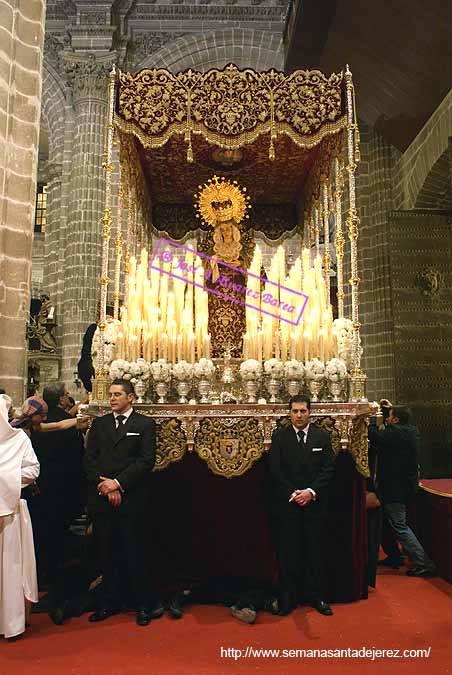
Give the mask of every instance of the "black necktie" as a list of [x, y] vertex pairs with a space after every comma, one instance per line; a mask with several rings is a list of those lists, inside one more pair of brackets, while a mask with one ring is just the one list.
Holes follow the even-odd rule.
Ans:
[[119, 415], [116, 417], [117, 425], [116, 431], [119, 432], [120, 430], [123, 425], [123, 421], [126, 419], [125, 415]]
[[298, 441], [299, 445], [300, 443], [304, 443], [305, 441], [304, 437], [305, 433], [305, 432], [301, 430], [297, 432]]

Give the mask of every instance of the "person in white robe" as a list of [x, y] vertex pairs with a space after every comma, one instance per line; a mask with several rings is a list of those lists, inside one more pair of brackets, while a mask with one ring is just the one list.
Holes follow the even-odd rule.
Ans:
[[39, 463], [27, 434], [22, 429], [13, 429], [8, 422], [8, 409], [7, 398], [0, 394], [0, 634], [9, 639], [25, 632], [27, 613], [27, 608], [31, 608], [31, 603], [38, 603], [38, 591], [32, 525], [26, 501], [21, 498], [21, 489], [35, 481], [39, 474]]

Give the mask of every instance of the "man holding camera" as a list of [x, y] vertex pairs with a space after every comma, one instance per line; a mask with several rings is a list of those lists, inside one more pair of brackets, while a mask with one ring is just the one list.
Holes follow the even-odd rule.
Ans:
[[406, 505], [416, 493], [418, 482], [418, 433], [416, 427], [410, 422], [410, 412], [404, 407], [395, 406], [390, 408], [385, 427], [378, 429], [376, 421], [376, 417], [372, 418], [369, 428], [369, 440], [378, 447], [376, 479], [376, 490], [382, 504], [385, 515], [394, 532], [396, 538], [410, 558], [413, 564], [413, 568], [407, 571], [407, 576], [426, 577], [436, 576], [436, 568], [434, 564], [429, 558], [418, 540], [406, 521]]

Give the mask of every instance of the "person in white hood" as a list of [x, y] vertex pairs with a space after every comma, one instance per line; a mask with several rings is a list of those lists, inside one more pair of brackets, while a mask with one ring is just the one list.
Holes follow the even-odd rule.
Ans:
[[0, 634], [7, 638], [16, 637], [25, 631], [26, 622], [32, 602], [38, 602], [38, 592], [32, 527], [26, 501], [21, 498], [21, 489], [35, 481], [39, 474], [39, 463], [27, 434], [21, 429], [15, 429], [11, 427], [8, 420], [9, 398], [2, 394], [0, 398]]

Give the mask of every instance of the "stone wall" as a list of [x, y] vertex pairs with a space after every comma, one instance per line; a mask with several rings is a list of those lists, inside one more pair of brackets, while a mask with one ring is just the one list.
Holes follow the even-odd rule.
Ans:
[[362, 343], [364, 349], [362, 367], [368, 376], [368, 394], [371, 399], [378, 399], [382, 397], [393, 398], [395, 392], [394, 373], [392, 312], [390, 291], [391, 285], [391, 273], [389, 263], [389, 246], [387, 228], [387, 213], [392, 207], [392, 179], [395, 157], [393, 148], [386, 143], [383, 138], [368, 127], [361, 126], [361, 160], [357, 173], [358, 210], [361, 221], [359, 243], [359, 276], [361, 280], [359, 289], [361, 333]]
[[452, 470], [452, 428], [450, 423], [452, 366], [450, 356], [452, 338], [452, 214], [415, 209], [388, 213], [388, 238], [390, 254], [390, 271], [394, 353], [395, 399], [400, 404], [408, 405], [413, 411], [416, 423], [420, 428], [422, 440], [421, 464], [424, 475], [441, 477], [448, 476]]
[[0, 11], [0, 249], [0, 383], [18, 403], [24, 398], [24, 378], [26, 366], [25, 324], [29, 306], [31, 273], [31, 263], [36, 187], [41, 90], [42, 50], [44, 38], [45, 1], [39, 0], [32, 2], [2, 0]]

